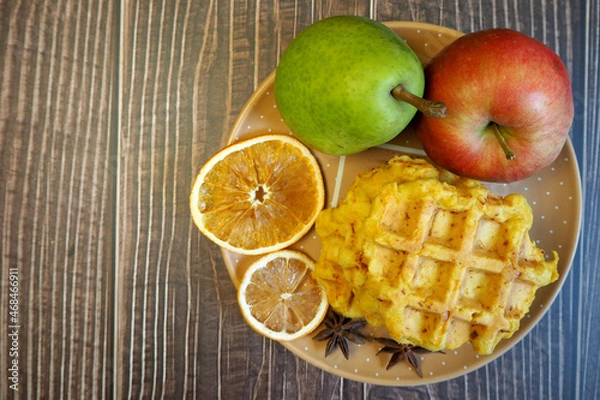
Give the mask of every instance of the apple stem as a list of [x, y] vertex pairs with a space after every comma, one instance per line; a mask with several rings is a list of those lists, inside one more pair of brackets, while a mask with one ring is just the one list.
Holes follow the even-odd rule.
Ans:
[[515, 154], [510, 148], [506, 142], [505, 138], [501, 131], [499, 126], [495, 123], [491, 123], [494, 127], [494, 133], [504, 152], [508, 161], [513, 160], [516, 156]]
[[444, 103], [435, 101], [429, 101], [415, 95], [402, 87], [402, 85], [398, 85], [393, 89], [391, 93], [394, 98], [405, 102], [412, 105], [425, 115], [429, 117], [440, 118], [445, 117], [447, 113], [446, 106]]

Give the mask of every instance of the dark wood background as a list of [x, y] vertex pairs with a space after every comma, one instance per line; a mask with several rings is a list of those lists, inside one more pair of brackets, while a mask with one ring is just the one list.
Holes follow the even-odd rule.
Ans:
[[[591, 399], [600, 397], [600, 233], [600, 171], [599, 106], [600, 8], [598, 0], [421, 0], [229, 0], [117, 1], [105, 0], [1, 0], [0, 9], [0, 398], [190, 398], [257, 399], [310, 398], [343, 399], [481, 398]], [[571, 73], [577, 113], [571, 135], [580, 163], [585, 212], [580, 242], [574, 265], [560, 295], [539, 325], [513, 350], [479, 370], [447, 382], [411, 388], [391, 388], [358, 383], [331, 375], [295, 357], [280, 345], [256, 335], [243, 321], [218, 247], [199, 234], [189, 215], [188, 196], [193, 178], [206, 159], [218, 149], [242, 107], [259, 83], [275, 68], [282, 51], [297, 33], [314, 21], [335, 14], [357, 14], [384, 21], [407, 20], [434, 23], [467, 32], [498, 26], [514, 28], [545, 42], [561, 56]], [[11, 390], [11, 294], [10, 275], [18, 276], [18, 392]]]

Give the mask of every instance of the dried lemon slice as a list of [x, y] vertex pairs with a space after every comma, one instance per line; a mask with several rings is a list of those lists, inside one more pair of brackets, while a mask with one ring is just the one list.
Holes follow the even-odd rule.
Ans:
[[191, 213], [194, 221], [202, 233], [222, 247], [241, 254], [262, 254], [282, 249], [299, 240], [312, 226], [324, 204], [324, 185], [320, 167], [309, 149], [296, 139], [285, 135], [265, 135], [245, 140], [226, 147], [214, 155], [201, 169], [194, 183], [190, 198]]
[[314, 261], [302, 253], [290, 250], [284, 250], [265, 255], [251, 265], [244, 275], [238, 290], [238, 301], [243, 315], [248, 324], [259, 333], [274, 340], [283, 341], [293, 340], [305, 336], [317, 328], [324, 318], [329, 305], [325, 291], [317, 281], [312, 277], [311, 273], [314, 268]]

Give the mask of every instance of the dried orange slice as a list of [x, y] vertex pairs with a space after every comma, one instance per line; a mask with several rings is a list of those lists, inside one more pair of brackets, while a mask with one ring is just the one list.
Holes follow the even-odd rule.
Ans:
[[297, 241], [311, 228], [324, 204], [324, 185], [320, 167], [309, 149], [296, 139], [286, 135], [265, 135], [245, 140], [226, 147], [213, 156], [201, 169], [194, 183], [190, 198], [192, 217], [201, 232], [214, 242], [231, 251], [243, 254], [262, 254], [284, 248]]
[[318, 327], [324, 318], [329, 305], [325, 291], [317, 281], [312, 277], [311, 273], [314, 268], [314, 261], [302, 253], [290, 250], [283, 250], [265, 255], [251, 265], [244, 275], [238, 290], [238, 301], [243, 315], [248, 324], [259, 333], [274, 340], [283, 341], [293, 340], [308, 334]]

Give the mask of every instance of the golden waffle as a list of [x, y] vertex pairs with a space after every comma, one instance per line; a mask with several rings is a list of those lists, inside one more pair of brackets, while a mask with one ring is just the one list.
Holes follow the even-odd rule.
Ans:
[[326, 288], [330, 304], [339, 312], [348, 317], [365, 317], [370, 324], [385, 327], [392, 338], [399, 342], [417, 345], [433, 351], [456, 348], [469, 341], [478, 354], [489, 354], [501, 339], [512, 337], [534, 299], [536, 290], [556, 280], [558, 256], [554, 251], [554, 260], [546, 261], [542, 250], [536, 247], [528, 235], [533, 221], [531, 209], [523, 196], [516, 194], [500, 197], [493, 194], [477, 181], [461, 178], [436, 168], [422, 159], [400, 156], [373, 170], [359, 176], [338, 208], [323, 211], [317, 221], [316, 229], [322, 241], [322, 252], [313, 274]]

